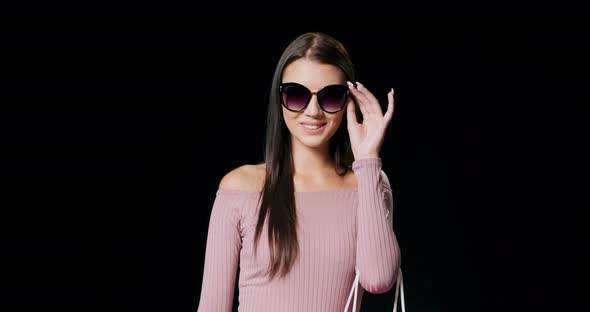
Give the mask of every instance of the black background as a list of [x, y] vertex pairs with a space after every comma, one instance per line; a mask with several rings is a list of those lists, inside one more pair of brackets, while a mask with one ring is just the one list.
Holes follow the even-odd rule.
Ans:
[[[572, 195], [585, 190], [583, 156], [587, 139], [582, 133], [588, 96], [587, 32], [577, 18], [455, 16], [369, 17], [367, 22], [354, 15], [329, 18], [319, 13], [294, 23], [295, 16], [213, 15], [142, 16], [121, 14], [48, 17], [41, 7], [35, 7], [36, 16], [3, 18], [0, 106], [2, 201], [2, 235], [1, 310], [9, 311], [51, 308], [76, 311], [195, 311], [199, 298], [209, 214], [220, 178], [238, 165], [261, 161], [267, 96], [275, 65], [285, 45], [303, 31], [323, 31], [341, 40], [349, 50], [359, 73], [359, 79], [385, 103], [390, 86], [396, 90], [395, 114], [382, 150], [383, 167], [393, 184], [395, 201], [395, 230], [402, 251], [406, 307], [408, 311], [533, 311], [573, 308], [582, 276], [575, 268], [586, 245], [580, 233], [582, 204]], [[379, 295], [365, 293], [362, 311], [391, 311], [394, 291]]]

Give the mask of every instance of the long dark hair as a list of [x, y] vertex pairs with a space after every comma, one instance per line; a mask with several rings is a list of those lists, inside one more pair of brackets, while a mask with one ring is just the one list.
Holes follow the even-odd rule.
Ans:
[[[318, 32], [309, 32], [300, 35], [288, 44], [280, 58], [275, 70], [270, 90], [266, 124], [266, 129], [264, 153], [266, 165], [266, 173], [257, 225], [255, 230], [254, 247], [256, 252], [260, 235], [266, 218], [268, 215], [268, 236], [270, 252], [270, 272], [267, 272], [271, 279], [281, 270], [280, 274], [281, 278], [288, 273], [298, 255], [299, 249], [296, 230], [297, 218], [295, 207], [293, 176], [293, 169], [290, 133], [282, 117], [282, 107], [280, 102], [279, 85], [282, 81], [282, 76], [284, 68], [296, 60], [303, 57], [325, 64], [330, 64], [340, 68], [345, 75], [347, 81], [356, 81], [356, 74], [348, 52], [341, 42], [326, 34]], [[338, 129], [331, 138], [329, 150], [337, 166], [336, 173], [341, 176], [345, 175], [350, 168], [353, 160], [345, 115], [342, 120]], [[355, 110], [358, 121], [363, 120], [357, 105]]]

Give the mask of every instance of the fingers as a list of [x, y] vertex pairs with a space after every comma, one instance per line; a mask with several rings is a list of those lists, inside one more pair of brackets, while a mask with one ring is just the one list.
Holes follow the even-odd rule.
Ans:
[[386, 123], [389, 123], [391, 121], [394, 111], [394, 89], [392, 88], [388, 94], [388, 107], [386, 112], [385, 112], [384, 116]]
[[347, 121], [349, 125], [354, 125], [358, 124], [358, 121], [356, 117], [355, 111], [355, 107], [354, 103], [352, 99], [351, 98], [348, 102], [347, 109]]
[[365, 115], [368, 113], [372, 113], [379, 114], [379, 116], [383, 116], [383, 114], [379, 102], [373, 94], [366, 88], [362, 84], [357, 81], [357, 87], [355, 88], [353, 84], [347, 81], [347, 83], [352, 94], [356, 98], [362, 113]]
[[369, 101], [363, 93], [362, 93], [356, 88], [354, 86], [350, 81], [346, 81], [352, 94], [356, 99], [360, 109], [364, 117], [369, 111], [370, 113], [370, 107], [368, 107], [367, 102]]
[[350, 81], [346, 81], [352, 94], [356, 99], [359, 104], [359, 107], [364, 117], [369, 113], [373, 114], [377, 114], [384, 117], [382, 118], [388, 123], [390, 122], [393, 116], [394, 110], [394, 92], [393, 87], [387, 95], [388, 99], [388, 104], [387, 111], [383, 115], [380, 103], [375, 96], [366, 88], [360, 83], [356, 82], [357, 86], [355, 89], [354, 85]]
[[381, 107], [379, 104], [379, 102], [375, 96], [366, 88], [361, 83], [357, 81], [357, 90], [365, 96], [365, 97], [368, 101], [367, 107], [367, 111], [382, 113], [381, 111]]

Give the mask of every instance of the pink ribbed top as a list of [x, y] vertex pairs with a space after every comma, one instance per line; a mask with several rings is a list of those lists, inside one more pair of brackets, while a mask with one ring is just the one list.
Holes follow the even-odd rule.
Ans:
[[261, 233], [257, 255], [253, 251], [253, 241], [261, 192], [240, 190], [218, 189], [210, 216], [201, 292], [197, 312], [231, 312], [232, 308], [237, 269], [240, 265], [238, 308], [239, 312], [343, 312], [355, 278], [355, 269], [359, 270], [359, 286], [356, 311], [360, 311], [363, 290], [378, 294], [389, 291], [395, 283], [401, 262], [398, 242], [393, 229], [393, 199], [391, 190], [383, 186], [383, 181], [380, 158], [363, 158], [353, 162], [352, 168], [357, 178], [357, 188], [310, 192], [295, 192], [296, 211], [298, 220], [297, 232], [299, 245], [299, 255], [287, 276], [281, 279], [278, 275], [270, 282], [264, 274], [269, 264], [269, 249], [266, 222]]

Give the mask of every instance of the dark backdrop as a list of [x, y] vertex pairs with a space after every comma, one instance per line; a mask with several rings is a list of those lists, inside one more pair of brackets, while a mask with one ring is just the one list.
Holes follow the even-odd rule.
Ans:
[[[304, 31], [324, 31], [341, 40], [348, 47], [359, 73], [359, 79], [383, 101], [390, 86], [396, 89], [395, 114], [382, 150], [383, 167], [394, 186], [395, 229], [401, 248], [407, 311], [533, 311], [574, 304], [575, 282], [582, 280], [578, 271], [564, 271], [583, 261], [568, 248], [584, 245], [579, 232], [578, 202], [553, 192], [582, 190], [581, 184], [568, 184], [582, 175], [580, 167], [573, 167], [587, 141], [580, 135], [584, 118], [577, 108], [588, 100], [578, 90], [587, 88], [587, 34], [571, 20], [565, 24], [539, 19], [519, 25], [520, 19], [446, 18], [387, 18], [381, 15], [367, 22], [338, 23], [344, 20], [308, 19], [306, 23], [276, 23], [276, 18], [223, 16], [165, 17], [33, 17], [4, 19], [1, 33], [3, 56], [0, 87], [2, 110], [0, 114], [2, 209], [2, 311], [55, 308], [63, 310], [194, 311], [199, 300], [208, 221], [220, 177], [237, 166], [262, 160], [264, 125], [268, 91], [275, 64], [287, 42]], [[391, 311], [395, 292], [378, 295], [365, 293], [363, 311]]]

